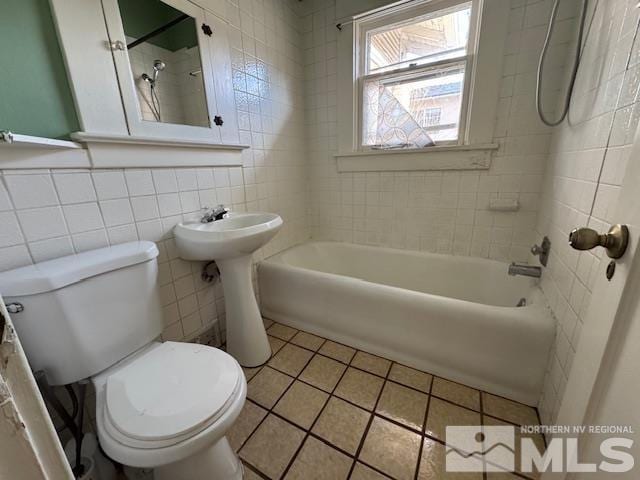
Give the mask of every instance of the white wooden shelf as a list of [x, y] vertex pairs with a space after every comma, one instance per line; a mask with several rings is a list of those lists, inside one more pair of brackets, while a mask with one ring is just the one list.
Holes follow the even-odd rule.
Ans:
[[10, 133], [5, 131], [6, 132], [0, 132], [0, 147], [19, 148], [44, 149], [80, 149], [84, 147], [80, 144], [72, 141], [54, 139], [34, 136]]

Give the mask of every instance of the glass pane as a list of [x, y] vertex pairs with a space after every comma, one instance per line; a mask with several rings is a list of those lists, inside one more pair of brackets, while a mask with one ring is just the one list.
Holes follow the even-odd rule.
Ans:
[[386, 147], [424, 147], [440, 142], [458, 140], [458, 135], [465, 70], [464, 65], [457, 65], [418, 76], [366, 81], [364, 86], [363, 103], [363, 145]]
[[372, 31], [367, 34], [367, 73], [378, 72], [406, 67], [410, 64], [425, 65], [435, 61], [455, 58], [466, 55], [469, 31], [471, 4], [463, 4], [451, 9], [443, 10], [399, 24]]
[[191, 17], [159, 0], [119, 0], [119, 7], [126, 38], [129, 58], [142, 118], [147, 121], [208, 127], [210, 125], [202, 73], [196, 21]]

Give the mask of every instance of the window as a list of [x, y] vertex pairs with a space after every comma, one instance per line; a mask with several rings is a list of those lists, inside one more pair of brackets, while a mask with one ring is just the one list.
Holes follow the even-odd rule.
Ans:
[[359, 93], [359, 109], [357, 123], [360, 150], [400, 148], [421, 148], [436, 145], [461, 144], [465, 140], [472, 62], [476, 46], [474, 20], [477, 6], [475, 1], [433, 0], [414, 2], [397, 10], [387, 10], [355, 21], [357, 48], [356, 74]]

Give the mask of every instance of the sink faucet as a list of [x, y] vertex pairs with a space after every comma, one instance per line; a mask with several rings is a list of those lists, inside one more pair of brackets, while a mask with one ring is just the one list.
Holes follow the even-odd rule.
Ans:
[[522, 264], [517, 264], [514, 262], [512, 262], [509, 267], [508, 272], [509, 275], [514, 276], [519, 275], [537, 278], [541, 278], [542, 271], [541, 267]]
[[212, 209], [207, 207], [203, 207], [204, 214], [201, 219], [201, 223], [208, 223], [226, 218], [229, 212], [229, 210], [222, 204]]

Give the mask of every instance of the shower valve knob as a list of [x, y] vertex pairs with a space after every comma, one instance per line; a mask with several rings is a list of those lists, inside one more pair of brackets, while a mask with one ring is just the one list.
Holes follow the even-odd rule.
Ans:
[[589, 250], [601, 245], [605, 248], [609, 257], [616, 259], [621, 257], [625, 252], [628, 245], [629, 237], [628, 226], [617, 224], [611, 227], [607, 233], [601, 234], [594, 230], [589, 228], [577, 228], [570, 232], [569, 239], [569, 243], [571, 247], [577, 250]]

